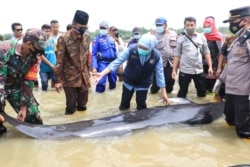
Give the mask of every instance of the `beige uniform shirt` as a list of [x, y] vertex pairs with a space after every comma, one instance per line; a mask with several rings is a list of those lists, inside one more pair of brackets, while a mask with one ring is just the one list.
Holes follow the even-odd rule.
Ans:
[[182, 35], [177, 39], [177, 43], [174, 56], [179, 56], [180, 58], [180, 66], [179, 68], [181, 72], [188, 74], [199, 74], [203, 72], [203, 65], [202, 58], [202, 54], [205, 55], [209, 53], [210, 53], [208, 46], [207, 41], [204, 35], [196, 32], [192, 38], [193, 41], [197, 44], [198, 48], [196, 48], [194, 44], [184, 35]]
[[156, 47], [161, 53], [163, 61], [163, 65], [165, 68], [168, 62], [169, 62], [172, 67], [173, 63], [174, 50], [176, 46], [177, 35], [176, 32], [172, 31], [168, 31], [167, 33], [162, 34], [156, 33], [155, 35], [157, 40], [157, 44]]
[[223, 82], [225, 83], [225, 91], [227, 94], [240, 95], [249, 95], [250, 93], [250, 39], [247, 40], [244, 44], [240, 44], [237, 40], [240, 38], [238, 37], [237, 37], [230, 46], [228, 50], [229, 50], [227, 61], [227, 64], [222, 73], [219, 79]]

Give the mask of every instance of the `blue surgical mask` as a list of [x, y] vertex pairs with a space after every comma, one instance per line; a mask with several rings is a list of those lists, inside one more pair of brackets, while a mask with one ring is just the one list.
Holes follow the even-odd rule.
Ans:
[[100, 29], [99, 32], [101, 35], [106, 35], [107, 34], [107, 30], [103, 29]]
[[137, 34], [133, 36], [135, 39], [138, 39], [142, 36], [139, 34]]
[[207, 28], [203, 28], [203, 32], [206, 34], [207, 34], [211, 33], [212, 29], [211, 31], [211, 27], [205, 27]]
[[148, 50], [144, 50], [140, 48], [138, 48], [139, 57], [140, 56], [147, 56], [148, 55], [150, 51]]
[[156, 26], [156, 32], [159, 33], [163, 33], [164, 31], [164, 27], [162, 26]]

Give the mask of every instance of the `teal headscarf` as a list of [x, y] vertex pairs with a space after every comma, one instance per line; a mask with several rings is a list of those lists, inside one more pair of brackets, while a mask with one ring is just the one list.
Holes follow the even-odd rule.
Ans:
[[151, 55], [151, 52], [155, 47], [157, 43], [157, 40], [155, 36], [151, 34], [145, 34], [143, 35], [142, 35], [138, 42], [138, 45], [141, 45], [149, 49], [149, 51], [148, 55], [145, 56], [140, 56], [139, 55], [140, 59], [142, 65], [148, 60], [150, 56], [149, 55]]
[[138, 44], [143, 46], [147, 48], [151, 51], [153, 50], [153, 47], [154, 49], [157, 43], [157, 40], [155, 36], [151, 34], [147, 33], [149, 34], [143, 34], [140, 39], [139, 38]]

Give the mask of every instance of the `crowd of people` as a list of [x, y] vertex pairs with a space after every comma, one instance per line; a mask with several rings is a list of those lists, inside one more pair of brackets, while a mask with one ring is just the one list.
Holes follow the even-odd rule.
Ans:
[[[38, 85], [37, 74], [40, 74], [42, 91], [47, 91], [51, 79], [51, 85], [57, 92], [64, 91], [66, 99], [65, 115], [74, 114], [75, 111], [87, 111], [89, 89], [92, 80], [96, 82], [95, 91], [100, 94], [105, 93], [107, 81], [109, 90], [116, 89], [117, 80], [123, 83], [121, 101], [119, 107], [120, 111], [130, 109], [130, 104], [133, 94], [136, 93], [136, 110], [148, 108], [146, 103], [148, 92], [155, 95], [160, 89], [164, 104], [169, 105], [168, 93], [172, 93], [177, 77], [179, 86], [177, 97], [186, 98], [190, 82], [193, 81], [197, 92], [197, 97], [205, 97], [208, 93], [215, 92], [215, 98], [219, 97], [225, 101], [224, 117], [228, 124], [234, 126], [238, 136], [242, 138], [250, 138], [250, 18], [250, 6], [230, 10], [230, 17], [223, 22], [229, 22], [229, 29], [232, 34], [224, 39], [221, 33], [217, 30], [214, 16], [204, 17], [203, 28], [203, 33], [196, 33], [196, 17], [184, 17], [184, 30], [180, 35], [169, 29], [167, 19], [163, 16], [155, 18], [155, 31], [143, 35], [141, 29], [137, 26], [132, 29], [131, 39], [126, 46], [120, 37], [118, 28], [114, 25], [110, 26], [106, 20], [99, 23], [99, 33], [92, 42], [87, 32], [89, 16], [86, 12], [80, 10], [76, 11], [71, 24], [67, 25], [65, 34], [59, 34], [59, 24], [58, 20], [53, 20], [48, 24], [44, 24], [39, 28], [28, 29], [23, 35], [21, 23], [13, 23], [11, 27], [13, 32], [13, 38], [0, 43], [0, 111], [4, 112], [6, 99], [17, 113], [17, 120], [35, 124], [43, 124], [37, 102], [33, 94], [33, 88]], [[0, 134], [5, 133], [4, 118], [0, 115]]]

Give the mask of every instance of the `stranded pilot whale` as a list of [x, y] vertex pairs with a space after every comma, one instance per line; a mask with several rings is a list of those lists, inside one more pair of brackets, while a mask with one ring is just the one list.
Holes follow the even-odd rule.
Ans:
[[169, 124], [176, 124], [176, 123], [193, 125], [198, 124], [207, 124], [212, 122], [222, 116], [224, 108], [224, 103], [220, 102], [203, 104], [197, 104], [187, 100], [182, 104], [166, 106], [159, 106], [151, 108], [140, 110], [128, 112], [116, 115], [92, 120], [88, 120], [70, 123], [54, 125], [37, 125], [18, 121], [5, 113], [2, 114], [7, 122], [16, 128], [16, 129], [24, 134], [33, 138], [44, 139], [53, 139], [69, 137], [74, 137], [72, 136], [87, 138], [105, 137], [114, 136], [120, 136], [134, 131], [140, 129], [157, 126], [161, 126]]

